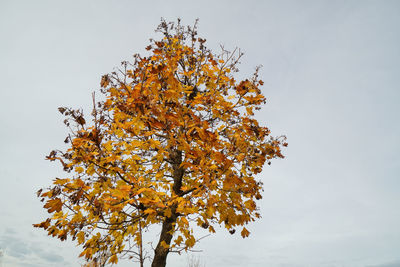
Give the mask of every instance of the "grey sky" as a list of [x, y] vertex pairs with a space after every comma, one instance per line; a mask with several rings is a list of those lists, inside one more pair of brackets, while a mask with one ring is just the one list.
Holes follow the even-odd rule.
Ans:
[[[260, 203], [263, 218], [250, 226], [251, 236], [245, 239], [225, 233], [224, 229], [203, 240], [198, 246], [203, 252], [198, 255], [207, 266], [338, 267], [400, 267], [400, 155], [400, 125], [398, 117], [400, 113], [400, 1], [147, 1], [21, 1], [1, 0], [0, 5], [0, 124], [0, 202], [0, 248], [4, 251], [3, 266], [76, 266], [83, 261], [76, 259], [79, 250], [71, 243], [58, 241], [30, 226], [47, 216], [34, 193], [39, 188], [50, 184], [52, 177], [64, 175], [58, 165], [45, 161], [44, 157], [52, 148], [61, 148], [67, 131], [56, 108], [61, 106], [90, 108], [92, 91], [98, 88], [101, 75], [110, 72], [123, 60], [129, 60], [134, 53], [144, 53], [149, 38], [158, 36], [153, 32], [162, 17], [172, 21], [181, 16], [184, 24], [192, 24], [195, 18], [200, 18], [199, 33], [216, 52], [221, 43], [227, 48], [240, 47], [244, 52], [239, 78], [251, 75], [255, 66], [262, 64], [263, 91], [269, 101], [257, 116], [275, 135], [286, 134], [290, 145], [285, 151], [286, 159], [274, 162], [261, 175], [265, 188], [264, 197]], [[186, 255], [170, 255], [168, 262], [171, 266], [186, 266]], [[123, 263], [117, 266], [130, 266]]]

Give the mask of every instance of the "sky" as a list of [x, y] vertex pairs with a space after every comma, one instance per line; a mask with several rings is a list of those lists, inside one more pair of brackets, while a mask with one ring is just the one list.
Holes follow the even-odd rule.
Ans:
[[[262, 218], [249, 226], [250, 237], [231, 236], [223, 229], [217, 229], [217, 233], [202, 240], [195, 248], [203, 252], [193, 253], [205, 266], [296, 267], [400, 267], [400, 125], [398, 117], [400, 113], [400, 1], [227, 1], [129, 1], [125, 0], [49, 1], [0, 0], [0, 204], [0, 266], [8, 267], [31, 266], [80, 266], [79, 249], [74, 243], [60, 241], [47, 236], [45, 232], [31, 227], [48, 216], [34, 193], [40, 188], [48, 186], [53, 178], [65, 176], [58, 165], [43, 159], [53, 148], [62, 148], [67, 131], [57, 110], [59, 106], [80, 107], [87, 111], [91, 109], [91, 93], [99, 88], [101, 76], [112, 71], [124, 60], [131, 60], [134, 53], [144, 53], [150, 38], [160, 37], [154, 31], [162, 17], [169, 21], [181, 18], [184, 24], [191, 24], [199, 17], [199, 35], [207, 39], [208, 47], [217, 52], [220, 44], [231, 50], [238, 46], [245, 54], [241, 61], [239, 78], [250, 77], [257, 65], [263, 65], [260, 75], [265, 83], [262, 90], [268, 101], [257, 115], [261, 124], [270, 127], [273, 136], [286, 135], [290, 146], [284, 150], [285, 159], [274, 161], [259, 177], [264, 183], [264, 197], [259, 203]], [[169, 256], [167, 266], [187, 267], [188, 254]], [[125, 261], [116, 266], [135, 266]]]

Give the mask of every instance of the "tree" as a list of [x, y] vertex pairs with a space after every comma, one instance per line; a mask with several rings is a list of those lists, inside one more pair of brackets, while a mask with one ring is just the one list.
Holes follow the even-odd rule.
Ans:
[[200, 258], [196, 257], [195, 258], [192, 254], [191, 257], [188, 258], [188, 267], [205, 267], [205, 264], [202, 264]]
[[37, 192], [45, 203], [44, 207], [53, 216], [34, 226], [43, 228], [52, 236], [64, 240], [69, 236], [84, 248], [80, 256], [90, 260], [102, 259], [107, 255], [109, 263], [118, 263], [118, 258], [126, 254], [143, 260], [142, 243], [142, 230], [154, 224], [162, 225], [152, 262], [153, 267], [165, 266], [168, 252], [191, 249], [197, 241], [192, 228], [197, 225], [214, 234], [216, 225], [223, 225], [233, 235], [238, 227], [243, 238], [248, 236], [249, 232], [244, 225], [260, 217], [255, 200], [261, 199], [262, 183], [254, 177], [261, 172], [264, 164], [274, 158], [282, 158], [281, 147], [286, 146], [285, 137], [271, 138], [269, 129], [261, 126], [254, 117], [254, 111], [259, 110], [266, 101], [259, 88], [263, 83], [258, 77], [258, 68], [250, 79], [236, 81], [234, 77], [242, 53], [237, 50], [229, 52], [224, 49], [216, 56], [205, 45], [206, 40], [197, 36], [197, 21], [193, 27], [183, 27], [178, 19], [177, 23], [162, 22], [156, 30], [164, 35], [160, 41], [150, 40], [147, 58], [136, 54], [132, 63], [124, 62], [119, 70], [102, 77], [100, 91], [105, 99], [96, 102], [93, 95], [94, 105], [90, 124], [85, 120], [83, 111], [63, 107], [58, 110], [67, 117], [64, 122], [71, 130], [65, 141], [69, 147], [66, 151], [54, 150], [46, 158], [51, 161], [60, 161], [69, 178], [55, 178], [51, 187]]
[[0, 266], [2, 266], [2, 259], [4, 254], [2, 249], [0, 249]]

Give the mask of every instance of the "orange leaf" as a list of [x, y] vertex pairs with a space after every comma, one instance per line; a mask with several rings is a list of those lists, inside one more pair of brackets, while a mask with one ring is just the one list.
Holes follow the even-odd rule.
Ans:
[[241, 236], [244, 238], [249, 236], [250, 233], [244, 226], [243, 229], [241, 232]]
[[113, 264], [117, 264], [118, 262], [118, 256], [116, 255], [112, 255], [114, 256], [111, 256], [108, 262]]
[[62, 199], [56, 198], [54, 199], [52, 199], [48, 200], [44, 206], [48, 211], [50, 213], [51, 213], [55, 211], [57, 212], [61, 211], [62, 206], [63, 204], [61, 200]]

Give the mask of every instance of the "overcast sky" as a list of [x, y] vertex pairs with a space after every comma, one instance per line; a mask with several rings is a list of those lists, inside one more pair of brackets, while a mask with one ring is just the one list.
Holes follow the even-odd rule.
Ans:
[[[34, 194], [38, 188], [49, 185], [54, 177], [64, 175], [58, 165], [43, 160], [50, 150], [63, 147], [63, 141], [67, 131], [57, 110], [59, 106], [81, 107], [90, 111], [92, 91], [98, 89], [101, 75], [111, 72], [123, 60], [129, 60], [134, 53], [144, 53], [150, 37], [159, 37], [153, 32], [162, 17], [172, 21], [181, 16], [184, 24], [191, 24], [199, 17], [199, 34], [207, 39], [208, 46], [216, 51], [221, 43], [228, 49], [239, 47], [244, 51], [239, 78], [250, 76], [257, 65], [263, 65], [261, 76], [265, 83], [263, 91], [269, 102], [257, 115], [262, 124], [268, 126], [274, 135], [287, 134], [289, 146], [285, 151], [286, 158], [266, 167], [260, 176], [265, 186], [264, 198], [259, 202], [263, 218], [249, 226], [252, 235], [246, 239], [230, 235], [223, 229], [203, 240], [196, 248], [204, 252], [195, 254], [208, 267], [248, 266], [253, 267], [400, 267], [400, 122], [400, 1], [148, 1], [22, 1], [0, 0], [0, 247], [3, 251], [2, 266], [78, 266], [83, 261], [76, 258], [80, 250], [72, 243], [59, 241], [47, 236], [45, 232], [30, 226], [43, 220], [47, 214]], [[168, 266], [186, 267], [187, 255], [169, 255]], [[122, 262], [119, 266], [133, 266]]]

